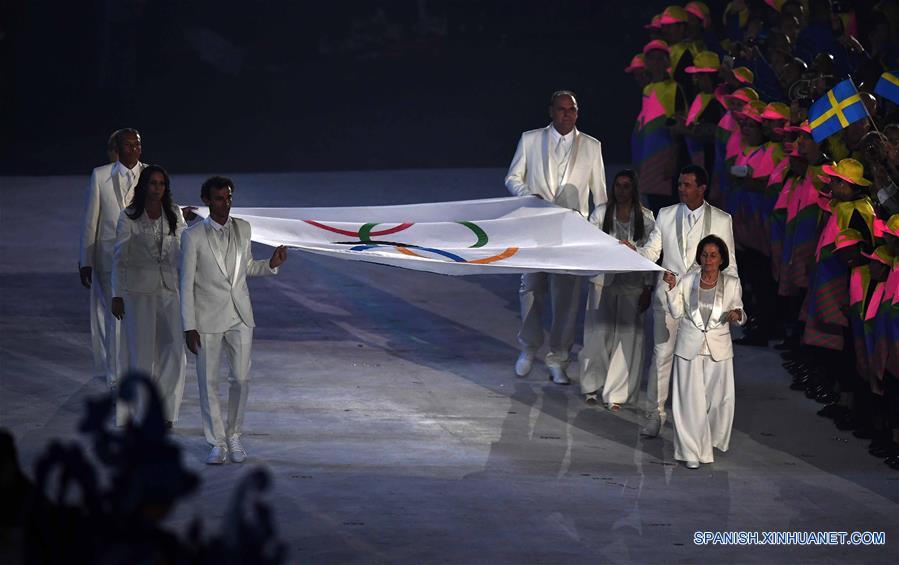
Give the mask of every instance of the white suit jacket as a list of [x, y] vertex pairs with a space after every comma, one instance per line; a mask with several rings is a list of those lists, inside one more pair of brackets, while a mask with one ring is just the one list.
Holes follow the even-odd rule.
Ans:
[[235, 264], [233, 280], [228, 278], [226, 265], [213, 250], [211, 239], [214, 228], [210, 225], [211, 217], [186, 229], [181, 237], [181, 269], [180, 278], [181, 312], [184, 331], [195, 330], [204, 333], [223, 333], [231, 327], [228, 318], [229, 302], [233, 301], [234, 306], [242, 321], [249, 327], [256, 327], [246, 281], [246, 276], [261, 276], [277, 274], [277, 269], [270, 268], [268, 260], [253, 260], [250, 247], [251, 230], [249, 222], [232, 217], [231, 232], [232, 240], [235, 244]]
[[578, 212], [587, 219], [589, 212], [589, 200], [592, 193], [594, 206], [607, 201], [605, 174], [600, 141], [575, 129], [567, 167], [562, 180], [558, 179], [556, 167], [550, 166], [551, 124], [545, 128], [528, 131], [522, 134], [505, 180], [505, 186], [515, 196], [538, 195], [547, 201]]
[[[684, 359], [691, 360], [704, 350], [703, 345], [707, 345], [709, 354], [715, 362], [733, 358], [733, 350], [729, 324], [723, 319], [729, 311], [736, 309], [743, 310], [741, 282], [738, 278], [722, 272], [718, 284], [708, 326], [704, 325], [699, 306], [699, 293], [700, 271], [693, 271], [680, 279], [672, 289], [666, 292], [669, 311], [672, 317], [680, 320], [674, 352], [675, 355]], [[738, 323], [742, 325], [747, 319], [744, 310]]]
[[[87, 189], [85, 209], [81, 240], [79, 263], [81, 267], [89, 266], [101, 271], [111, 271], [116, 235], [116, 228], [120, 213], [129, 204], [124, 200], [129, 187], [120, 186], [120, 176], [114, 173], [115, 162], [94, 169]], [[138, 175], [147, 165], [138, 162]]]
[[[689, 240], [699, 241], [704, 237], [711, 234], [716, 235], [724, 241], [729, 250], [729, 265], [725, 272], [735, 277], [739, 277], [737, 266], [731, 216], [725, 212], [704, 201], [703, 218], [690, 229], [681, 211], [682, 204], [678, 204], [662, 208], [659, 212], [653, 229], [644, 245], [637, 248], [638, 253], [655, 263], [662, 254], [662, 267], [676, 274], [679, 278], [691, 271], [700, 269], [695, 260], [696, 247], [688, 244]], [[662, 280], [662, 276], [658, 275], [656, 298], [663, 309], [666, 302], [667, 284]], [[698, 229], [700, 233], [692, 233]]]
[[163, 231], [161, 250], [157, 242], [153, 223], [148, 221], [145, 212], [135, 220], [130, 219], [124, 209], [120, 214], [116, 230], [116, 240], [114, 249], [112, 278], [113, 296], [122, 297], [126, 293], [154, 293], [163, 288], [178, 291], [178, 267], [180, 260], [180, 243], [182, 233], [186, 227], [181, 211], [177, 206], [172, 206], [177, 220], [176, 233], [170, 234], [168, 221], [164, 213], [161, 218]]

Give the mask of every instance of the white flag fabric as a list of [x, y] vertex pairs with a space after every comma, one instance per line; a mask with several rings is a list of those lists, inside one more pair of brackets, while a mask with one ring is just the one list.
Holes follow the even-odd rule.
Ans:
[[[546, 272], [582, 275], [636, 271], [662, 271], [660, 267], [634, 252], [587, 221], [578, 213], [533, 197], [509, 197], [466, 201], [370, 207], [303, 208], [232, 208], [231, 215], [245, 220], [252, 225], [252, 240], [271, 246], [281, 245], [336, 258], [369, 262], [416, 270], [452, 275]], [[208, 213], [205, 207], [198, 210], [201, 215]]]

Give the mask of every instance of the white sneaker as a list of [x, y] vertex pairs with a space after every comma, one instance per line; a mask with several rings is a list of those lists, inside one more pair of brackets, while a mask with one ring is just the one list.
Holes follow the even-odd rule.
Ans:
[[698, 461], [694, 461], [690, 460], [692, 461], [686, 461], [685, 466], [689, 469], [693, 470], [697, 469], [701, 466], [700, 465]]
[[227, 456], [227, 449], [222, 446], [214, 446], [207, 457], [205, 463], [208, 465], [220, 465], [226, 462]]
[[533, 357], [530, 353], [522, 352], [519, 356], [515, 364], [515, 371], [516, 375], [520, 377], [524, 377], [528, 375], [531, 370], [533, 362]]
[[567, 375], [562, 367], [554, 366], [550, 366], [549, 369], [551, 375], [551, 379], [555, 384], [564, 385], [569, 385], [571, 382]]
[[231, 461], [235, 463], [241, 463], [245, 461], [247, 457], [247, 454], [240, 441], [239, 436], [233, 436], [228, 439], [228, 444]]

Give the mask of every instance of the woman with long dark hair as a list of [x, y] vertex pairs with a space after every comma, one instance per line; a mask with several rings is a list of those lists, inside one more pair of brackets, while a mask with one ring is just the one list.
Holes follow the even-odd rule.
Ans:
[[183, 392], [186, 360], [180, 313], [178, 266], [180, 258], [180, 236], [186, 225], [181, 210], [172, 203], [169, 174], [159, 165], [149, 165], [140, 175], [131, 203], [120, 215], [117, 226], [113, 262], [112, 285], [113, 289], [112, 314], [124, 322], [130, 369], [147, 373], [157, 385], [164, 404], [166, 422], [171, 426], [176, 422]]
[[[630, 273], [598, 275], [591, 280], [585, 317], [584, 346], [579, 355], [581, 374], [581, 388], [589, 405], [598, 402], [599, 389], [602, 388], [603, 401], [610, 410], [619, 411], [621, 404], [635, 403], [642, 373], [644, 341], [643, 314], [650, 307], [655, 273]], [[636, 176], [633, 170], [625, 169], [616, 174], [607, 204], [596, 207], [589, 220], [616, 239], [629, 241], [636, 246], [643, 245], [654, 226], [654, 219], [651, 211], [641, 205]]]

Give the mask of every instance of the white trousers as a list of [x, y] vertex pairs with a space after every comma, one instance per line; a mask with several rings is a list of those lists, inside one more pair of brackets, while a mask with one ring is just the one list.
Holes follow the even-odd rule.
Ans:
[[590, 285], [585, 315], [584, 344], [579, 354], [582, 393], [592, 393], [603, 388], [603, 402], [622, 404], [636, 402], [642, 375], [644, 342], [643, 313], [639, 312], [639, 299], [643, 288], [615, 288], [614, 284], [609, 286]]
[[153, 294], [125, 293], [124, 299], [125, 311], [124, 322], [130, 368], [148, 374], [156, 385], [163, 403], [164, 419], [173, 422], [177, 421], [184, 390], [186, 358], [184, 338], [181, 323], [179, 294], [174, 290], [163, 289]]
[[723, 451], [728, 449], [734, 413], [734, 379], [732, 359], [715, 362], [709, 355], [698, 355], [692, 360], [674, 357], [674, 379], [672, 403], [674, 422], [674, 456], [676, 460], [709, 463], [714, 462], [713, 447]]
[[669, 394], [675, 343], [677, 336], [678, 320], [672, 318], [668, 312], [667, 304], [662, 306], [654, 296], [653, 303], [653, 327], [654, 341], [652, 357], [648, 373], [647, 386], [647, 396], [648, 410], [658, 410], [663, 417], [666, 413], [665, 407]]
[[[241, 433], [248, 393], [253, 329], [240, 321], [224, 333], [200, 333], [200, 347], [197, 357], [197, 367], [200, 403], [205, 438], [210, 445], [225, 447], [227, 438]], [[218, 389], [220, 362], [223, 351], [227, 355], [230, 366], [228, 404], [228, 423], [223, 422], [218, 395]]]
[[544, 331], [542, 318], [547, 292], [550, 296], [552, 315], [549, 342], [549, 352], [545, 358], [546, 365], [565, 368], [568, 364], [570, 351], [574, 343], [581, 277], [576, 275], [566, 275], [543, 273], [527, 273], [522, 275], [519, 293], [522, 323], [517, 337], [521, 350], [532, 355], [543, 345]]
[[112, 387], [117, 385], [124, 370], [127, 366], [127, 348], [124, 332], [120, 323], [111, 313], [112, 288], [111, 279], [111, 272], [104, 272], [94, 269], [93, 274], [90, 303], [92, 346], [95, 362], [100, 370], [104, 371], [108, 385]]

